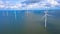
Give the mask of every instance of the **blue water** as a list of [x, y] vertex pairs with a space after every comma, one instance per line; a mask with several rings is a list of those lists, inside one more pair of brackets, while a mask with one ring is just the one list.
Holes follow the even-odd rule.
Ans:
[[[28, 12], [27, 14], [27, 10], [0, 10], [0, 34], [60, 34], [60, 11], [54, 10], [56, 11], [52, 11], [52, 10], [48, 12], [49, 15], [53, 15], [52, 16], [48, 16], [47, 23], [47, 28], [45, 30], [44, 25], [44, 20], [45, 19], [41, 20], [42, 16], [44, 16], [44, 11], [42, 10], [28, 10]], [[16, 11], [16, 17], [15, 15], [14, 11], [15, 13]], [[7, 14], [7, 12], [8, 12], [8, 13]]]

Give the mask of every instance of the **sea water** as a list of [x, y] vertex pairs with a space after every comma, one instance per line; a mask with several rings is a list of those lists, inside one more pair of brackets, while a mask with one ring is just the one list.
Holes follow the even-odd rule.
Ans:
[[[45, 15], [44, 12], [46, 10], [0, 10], [0, 34], [60, 34], [60, 11], [56, 10], [52, 11], [48, 11], [48, 15], [51, 15], [47, 17], [47, 27], [45, 29], [44, 24], [45, 24], [43, 16]], [[42, 18], [43, 18], [43, 19], [42, 20]]]

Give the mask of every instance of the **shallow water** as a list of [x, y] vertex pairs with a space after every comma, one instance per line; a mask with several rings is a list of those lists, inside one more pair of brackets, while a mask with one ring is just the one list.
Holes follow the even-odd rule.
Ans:
[[44, 15], [44, 11], [38, 10], [28, 10], [28, 12], [25, 10], [0, 10], [0, 34], [60, 34], [60, 11], [49, 11], [48, 14], [52, 16], [48, 16], [47, 21], [47, 27], [45, 29], [44, 24], [44, 17], [42, 20], [42, 18]]

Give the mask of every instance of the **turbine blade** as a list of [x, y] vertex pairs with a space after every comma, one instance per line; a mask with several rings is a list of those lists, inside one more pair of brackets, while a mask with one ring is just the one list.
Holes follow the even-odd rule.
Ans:
[[47, 26], [47, 15], [45, 15], [45, 29]]
[[45, 17], [45, 15], [41, 17], [43, 18], [40, 19], [41, 22]]
[[15, 16], [14, 14], [16, 20], [16, 12], [14, 12]]
[[46, 15], [49, 16], [54, 16], [52, 15]]

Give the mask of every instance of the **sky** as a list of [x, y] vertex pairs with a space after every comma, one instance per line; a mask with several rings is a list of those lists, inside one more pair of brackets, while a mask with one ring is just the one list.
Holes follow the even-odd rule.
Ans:
[[0, 0], [0, 9], [10, 9], [23, 10], [30, 10], [35, 9], [33, 10], [39, 9], [37, 10], [42, 9], [50, 8], [48, 9], [52, 8], [56, 8], [54, 7], [59, 8], [60, 8], [60, 0]]

